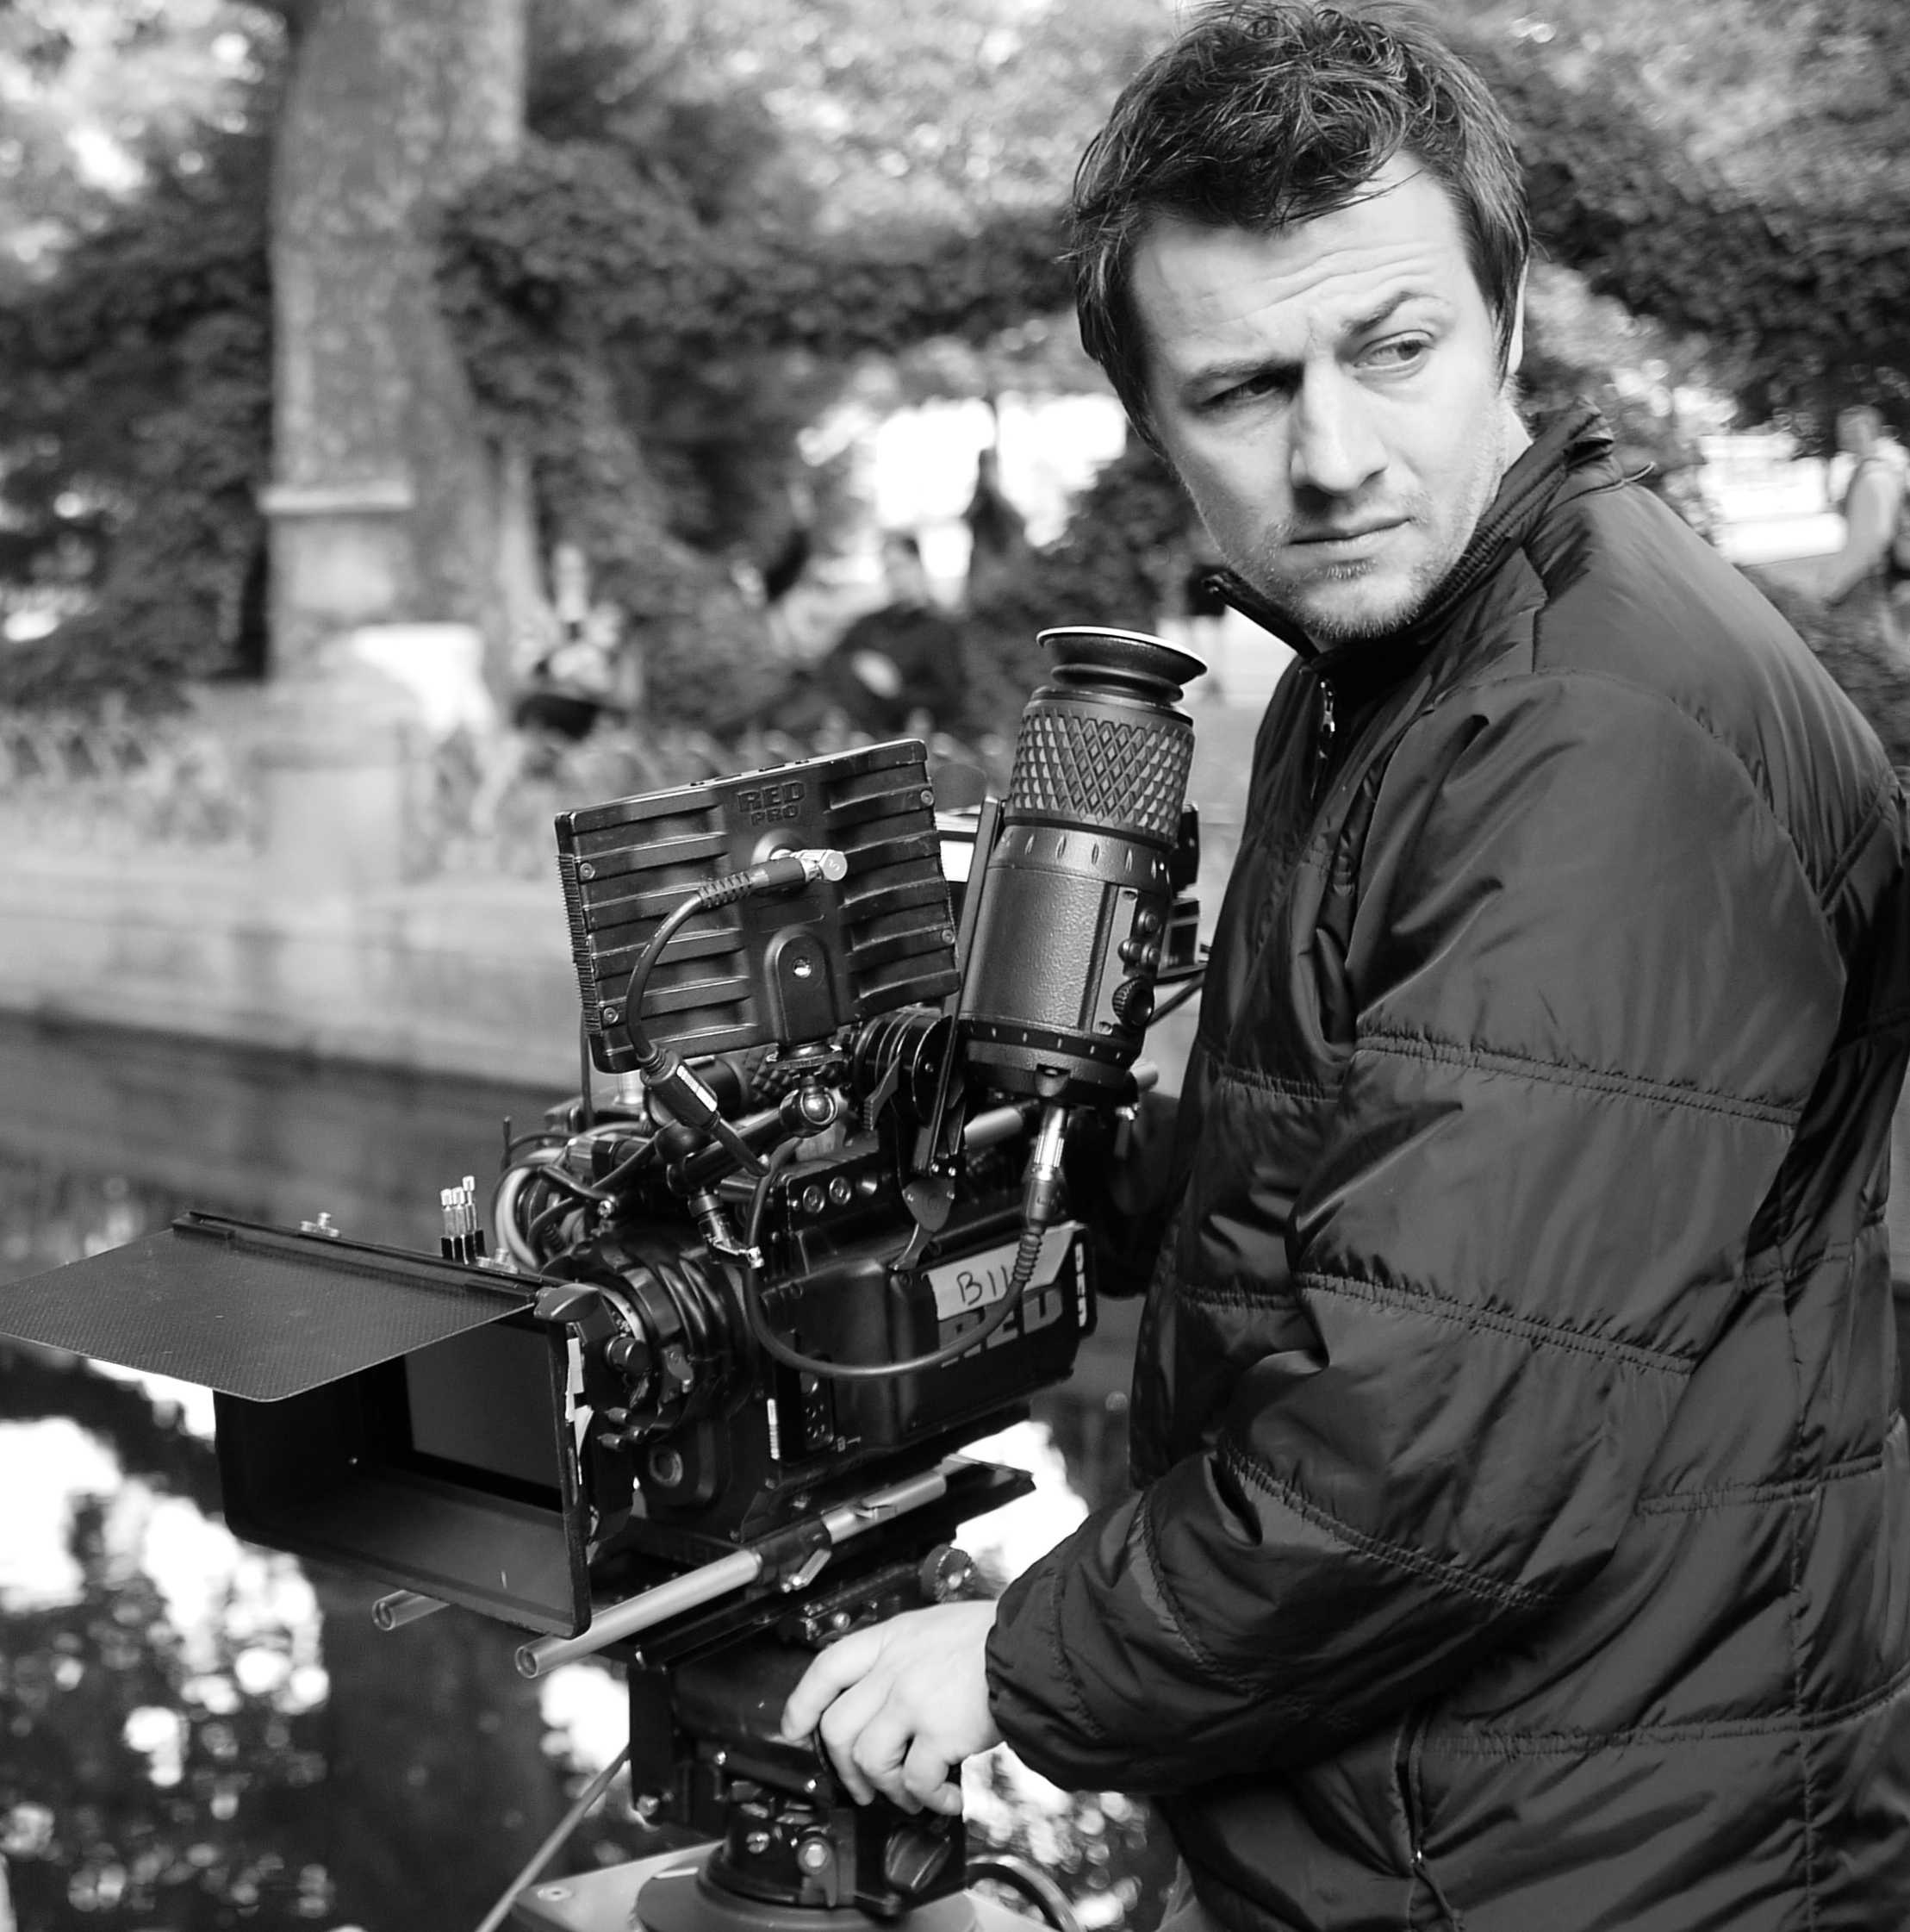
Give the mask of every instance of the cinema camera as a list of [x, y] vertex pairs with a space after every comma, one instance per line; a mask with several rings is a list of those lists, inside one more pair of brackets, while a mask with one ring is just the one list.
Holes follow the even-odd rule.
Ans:
[[470, 1184], [446, 1191], [438, 1256], [193, 1213], [143, 1241], [0, 1291], [0, 1332], [212, 1386], [227, 1519], [242, 1536], [397, 1585], [374, 1613], [389, 1628], [454, 1604], [521, 1628], [526, 1675], [601, 1650], [628, 1666], [632, 1790], [716, 1842], [613, 1894], [576, 1884], [526, 1891], [515, 1909], [532, 1923], [700, 1932], [902, 1917], [939, 1932], [974, 1925], [960, 1821], [849, 1803], [818, 1749], [776, 1736], [781, 1706], [813, 1650], [844, 1631], [960, 1588], [959, 1524], [1027, 1489], [1027, 1477], [957, 1453], [1024, 1414], [1031, 1393], [1065, 1377], [1094, 1316], [1087, 1243], [1068, 1206], [1064, 1161], [1107, 1140], [1151, 1075], [1138, 1057], [1161, 982], [1195, 978], [1191, 725], [1174, 704], [1199, 661], [1147, 636], [1079, 627], [1043, 633], [1053, 671], [1023, 712], [1006, 803], [937, 819], [921, 743], [895, 742], [563, 813], [556, 831], [589, 1056], [582, 1094], [508, 1144], [491, 1215], [501, 1253], [488, 1256]]

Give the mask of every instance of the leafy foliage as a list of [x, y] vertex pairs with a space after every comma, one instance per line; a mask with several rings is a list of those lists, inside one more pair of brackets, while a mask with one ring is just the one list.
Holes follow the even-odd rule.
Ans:
[[[859, 358], [917, 349], [915, 379], [987, 385], [1005, 335], [1066, 307], [1055, 215], [1073, 156], [1117, 84], [1170, 24], [1154, 0], [1033, 9], [1004, 0], [704, 0], [624, 9], [602, 0], [532, 0], [531, 142], [451, 211], [440, 285], [489, 421], [530, 449], [549, 533], [575, 535], [598, 562], [599, 589], [638, 618], [657, 698], [687, 724], [763, 679], [762, 619], [732, 573], [777, 552], [799, 517], [791, 484], [822, 484], [799, 460], [799, 437]], [[1818, 420], [1850, 393], [1910, 398], [1910, 144], [1901, 141], [1910, 15], [1893, 0], [1699, 0], [1673, 18], [1650, 0], [1444, 0], [1522, 129], [1545, 249], [1632, 310], [1706, 337], [1754, 414], [1783, 408]], [[273, 94], [269, 72], [215, 123], [149, 111], [144, 191], [118, 204], [60, 183], [47, 106], [24, 137], [6, 222], [78, 236], [53, 277], [0, 278], [0, 612], [23, 597], [72, 615], [43, 645], [0, 652], [0, 699], [71, 699], [112, 687], [158, 703], [185, 676], [260, 654], [262, 530], [253, 496], [266, 474], [271, 346], [264, 183]], [[34, 0], [6, 14], [0, 62], [81, 74], [94, 0]], [[1667, 477], [1687, 455], [1664, 412], [1608, 386], [1602, 400]], [[200, 48], [234, 10], [215, 0], [177, 0], [161, 11]], [[1587, 360], [1571, 352], [1534, 359], [1537, 388], [1559, 389]]]
[[233, 105], [234, 90], [249, 87], [269, 107], [274, 34], [256, 12], [226, 0], [169, 0], [165, 7], [103, 8], [87, 0], [18, 0], [0, 12], [0, 90], [9, 103], [0, 157], [0, 618], [23, 607], [66, 620], [54, 637], [0, 654], [0, 701], [93, 704], [111, 690], [141, 706], [169, 702], [181, 676], [222, 662], [243, 626], [249, 571], [262, 538], [253, 494], [263, 477], [269, 424], [269, 312], [264, 270], [264, 160], [260, 138]]
[[450, 211], [439, 287], [480, 399], [497, 430], [529, 451], [548, 521], [583, 545], [596, 565], [598, 588], [632, 616], [647, 659], [652, 712], [662, 722], [693, 724], [749, 709], [775, 689], [758, 616], [737, 594], [724, 564], [767, 559], [790, 533], [794, 483], [816, 481], [799, 454], [799, 434], [839, 390], [855, 357], [940, 336], [980, 344], [1065, 294], [1052, 225], [999, 218], [972, 234], [949, 228], [830, 233], [752, 89], [713, 96], [643, 42], [613, 38], [560, 49], [532, 91], [538, 136]]
[[197, 128], [222, 116], [234, 78], [250, 68], [253, 38], [269, 46], [277, 39], [271, 24], [238, 0], [163, 0], [163, 4], [102, 4], [100, 0], [7, 0], [0, 7], [0, 98], [6, 102], [3, 134], [0, 134], [0, 295], [28, 284], [44, 271], [65, 243], [111, 217], [118, 196], [140, 180], [147, 157], [189, 148]]
[[1543, 420], [1582, 400], [1596, 405], [1614, 432], [1618, 464], [1664, 498], [1692, 525], [1710, 535], [1712, 515], [1699, 483], [1704, 458], [1695, 437], [1682, 422], [1676, 399], [1677, 384], [1692, 379], [1699, 352], [1610, 299], [1591, 296], [1581, 277], [1544, 263], [1534, 265], [1528, 284], [1526, 350], [1519, 375], [1522, 408], [1531, 421]]
[[255, 496], [269, 465], [271, 356], [264, 138], [249, 128], [208, 142], [190, 170], [174, 162], [159, 169], [147, 192], [72, 247], [58, 276], [33, 285], [0, 309], [0, 360], [14, 375], [0, 395], [0, 583], [71, 595], [79, 611], [45, 642], [0, 654], [0, 699], [20, 703], [85, 700], [115, 689], [136, 702], [165, 702], [182, 676], [217, 668], [231, 652], [263, 527]]
[[787, 138], [785, 165], [818, 199], [823, 226], [837, 234], [899, 227], [935, 227], [972, 234], [1001, 215], [1017, 210], [1047, 218], [1059, 204], [1079, 153], [1120, 88], [1171, 28], [1172, 12], [1158, 0], [1070, 0], [1032, 7], [1023, 0], [662, 0], [689, 61], [729, 84], [756, 90]]
[[1723, 358], [1722, 372], [1754, 420], [1791, 410], [1822, 425], [1840, 402], [1859, 396], [1910, 403], [1910, 172], [1899, 134], [1910, 108], [1910, 14], [1890, 0], [1817, 0], [1778, 10], [1750, 0], [1708, 0], [1696, 32], [1689, 9], [1673, 14], [1630, 0], [1558, 0], [1545, 23], [1507, 5], [1462, 5], [1473, 22], [1465, 43], [1515, 120], [1527, 162], [1536, 233], [1552, 260], [1583, 271], [1593, 288], [1677, 331], [1704, 334]]

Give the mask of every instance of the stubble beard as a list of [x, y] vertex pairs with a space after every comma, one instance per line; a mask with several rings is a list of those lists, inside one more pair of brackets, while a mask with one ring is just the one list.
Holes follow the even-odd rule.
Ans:
[[[1379, 603], [1366, 608], [1331, 593], [1382, 576], [1384, 559], [1361, 559], [1327, 565], [1298, 577], [1279, 569], [1278, 559], [1289, 538], [1281, 531], [1272, 535], [1241, 574], [1268, 601], [1323, 647], [1370, 641], [1395, 634], [1409, 625], [1427, 607], [1459, 558], [1425, 557], [1405, 571], [1403, 582]], [[1421, 501], [1403, 508], [1409, 530], [1426, 529], [1431, 505]]]
[[1513, 387], [1508, 378], [1500, 389], [1500, 433], [1482, 441], [1478, 458], [1463, 487], [1468, 511], [1447, 530], [1440, 530], [1433, 495], [1422, 490], [1394, 507], [1411, 531], [1429, 533], [1435, 539], [1431, 549], [1407, 567], [1400, 589], [1378, 608], [1362, 611], [1321, 605], [1310, 593], [1315, 587], [1354, 583], [1384, 569], [1384, 556], [1328, 564], [1298, 576], [1281, 566], [1297, 523], [1290, 518], [1263, 534], [1243, 555], [1226, 555], [1227, 563], [1260, 596], [1322, 648], [1377, 641], [1406, 630], [1428, 609], [1462, 560], [1514, 458], [1509, 427], [1518, 422], [1512, 406]]

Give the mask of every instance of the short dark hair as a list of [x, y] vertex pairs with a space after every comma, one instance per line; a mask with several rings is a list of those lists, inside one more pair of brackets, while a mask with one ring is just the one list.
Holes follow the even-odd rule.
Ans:
[[1199, 225], [1268, 231], [1338, 210], [1358, 201], [1374, 175], [1402, 153], [1415, 159], [1453, 198], [1476, 279], [1496, 321], [1502, 364], [1509, 358], [1531, 239], [1523, 183], [1509, 122], [1482, 80], [1409, 4], [1309, 4], [1307, 0], [1219, 0], [1202, 11], [1125, 89], [1078, 167], [1069, 221], [1081, 340], [1106, 372], [1135, 425], [1153, 440], [1146, 399], [1147, 346], [1130, 292], [1133, 257], [1150, 223], [1164, 215]]

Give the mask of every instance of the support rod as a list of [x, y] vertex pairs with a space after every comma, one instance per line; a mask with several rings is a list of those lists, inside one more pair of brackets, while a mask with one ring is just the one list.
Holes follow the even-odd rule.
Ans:
[[446, 1606], [442, 1600], [409, 1591], [400, 1590], [380, 1599], [372, 1605], [371, 1617], [376, 1626], [382, 1630], [390, 1631], [439, 1611]]
[[[563, 1664], [592, 1654], [677, 1615], [746, 1587], [762, 1576], [765, 1561], [756, 1551], [741, 1550], [683, 1574], [597, 1614], [587, 1630], [574, 1637], [545, 1636], [519, 1647], [515, 1663], [520, 1674], [533, 1680]], [[827, 1511], [820, 1519], [833, 1548], [888, 1520], [943, 1499], [947, 1493], [952, 1474], [968, 1466], [965, 1459], [951, 1456], [925, 1474]]]

